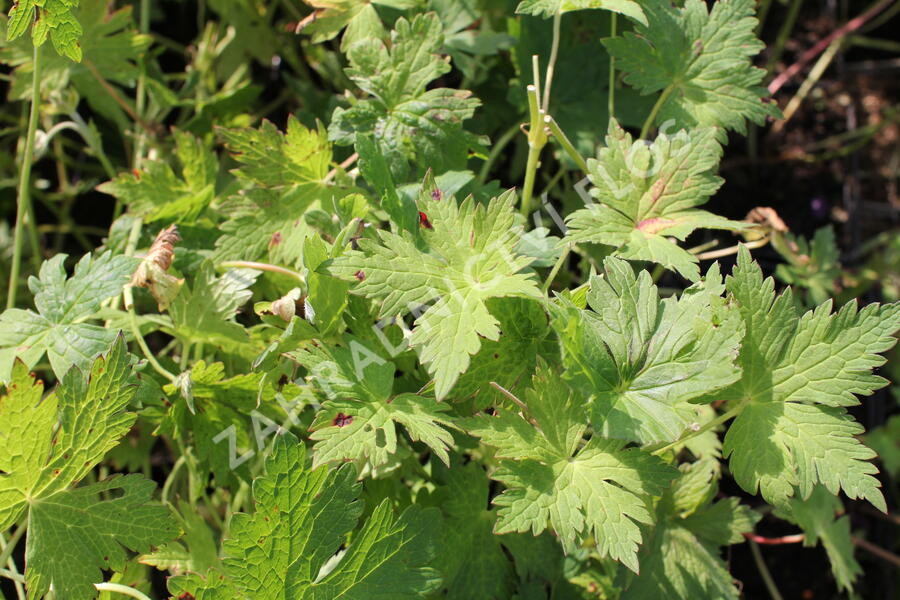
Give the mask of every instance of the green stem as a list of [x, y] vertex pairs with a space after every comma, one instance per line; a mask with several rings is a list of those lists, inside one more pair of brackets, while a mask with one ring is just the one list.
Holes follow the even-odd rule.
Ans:
[[751, 539], [748, 539], [754, 561], [759, 571], [765, 585], [772, 599], [773, 600], [783, 600], [783, 599], [766, 565], [761, 552], [757, 543]]
[[652, 455], [659, 456], [691, 439], [700, 435], [711, 429], [717, 427], [741, 412], [746, 404], [746, 401], [742, 401], [732, 409], [724, 413], [695, 430], [691, 430], [686, 435], [682, 435], [679, 439], [651, 452]]
[[174, 464], [164, 483], [161, 493], [161, 502], [164, 504], [170, 504], [168, 499], [170, 491], [177, 474], [186, 462], [184, 455], [181, 455]]
[[526, 166], [525, 179], [523, 187], [522, 203], [520, 210], [521, 214], [526, 217], [531, 213], [531, 200], [533, 193], [537, 167], [541, 151], [547, 140], [544, 130], [543, 114], [538, 105], [538, 94], [536, 85], [529, 85], [527, 91], [530, 120], [528, 136], [529, 151]]
[[27, 529], [26, 524], [21, 524], [7, 541], [3, 542], [5, 545], [0, 553], [0, 565], [5, 564], [12, 554], [20, 539]]
[[33, 56], [32, 92], [30, 113], [23, 158], [20, 172], [15, 229], [14, 234], [14, 245], [7, 299], [7, 309], [15, 307], [21, 261], [23, 236], [23, 228], [26, 215], [31, 213], [30, 181], [34, 150], [36, 131], [40, 105], [40, 79], [41, 75], [40, 46], [35, 45]]
[[560, 38], [561, 12], [557, 12], [554, 16], [553, 25], [553, 32], [551, 52], [547, 68], [545, 72], [542, 107], [545, 113], [549, 108], [549, 103], [550, 93], [558, 52]]
[[99, 591], [106, 591], [119, 593], [140, 600], [151, 600], [150, 597], [135, 589], [124, 585], [113, 583], [98, 583], [93, 586]]
[[542, 287], [542, 292], [547, 296], [551, 285], [567, 258], [571, 250], [571, 246], [567, 245], [557, 260]]
[[647, 139], [647, 135], [655, 120], [658, 113], [674, 89], [674, 84], [671, 84], [667, 87], [666, 87], [657, 100], [642, 127], [640, 135], [640, 139]]
[[787, 41], [795, 25], [803, 0], [792, 0], [788, 13], [783, 22], [771, 51], [767, 66], [767, 71], [771, 74], [780, 59]]
[[478, 179], [480, 183], [484, 183], [488, 176], [492, 167], [503, 150], [515, 136], [520, 128], [518, 122], [503, 133], [496, 143], [493, 144], [489, 155], [479, 172]]
[[523, 193], [520, 211], [523, 216], [528, 217], [531, 211], [531, 200], [533, 192], [535, 179], [541, 148], [529, 144], [529, 151], [527, 159], [526, 168], [525, 179], [523, 187]]
[[302, 274], [287, 268], [276, 265], [251, 261], [224, 261], [217, 266], [224, 268], [245, 268], [272, 272], [282, 274], [296, 279], [305, 284], [305, 280]]
[[6, 569], [0, 567], [0, 576], [10, 579], [16, 582], [24, 584], [26, 579], [22, 575]]
[[580, 154], [559, 126], [553, 117], [549, 115], [545, 115], [544, 120], [545, 124], [560, 143], [565, 150], [584, 173], [588, 172], [587, 164], [585, 160]]
[[[615, 118], [615, 57], [610, 53], [609, 63], [608, 102], [608, 111], [610, 120]], [[610, 37], [612, 38], [616, 37], [617, 29], [617, 15], [614, 11], [611, 15], [611, 26]]]
[[[9, 571], [15, 576], [19, 576], [20, 574], [15, 562], [11, 555], [23, 533], [26, 529], [26, 525], [23, 521], [20, 525], [17, 531], [13, 533], [9, 541], [4, 541], [3, 535], [0, 535], [0, 547], [3, 551], [3, 555], [7, 557], [0, 561], [0, 565], [6, 564]], [[18, 600], [26, 600], [26, 595], [23, 581], [14, 580], [14, 586]]]

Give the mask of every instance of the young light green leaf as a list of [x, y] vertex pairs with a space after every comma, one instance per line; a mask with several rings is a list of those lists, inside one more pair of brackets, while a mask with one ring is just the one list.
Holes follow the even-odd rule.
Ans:
[[612, 120], [605, 147], [600, 150], [598, 159], [588, 160], [589, 176], [594, 186], [590, 194], [600, 201], [567, 216], [569, 230], [561, 244], [586, 241], [614, 246], [614, 255], [630, 260], [652, 261], [677, 271], [689, 280], [696, 281], [700, 275], [695, 256], [665, 238], [671, 237], [682, 241], [697, 228], [736, 230], [745, 226], [696, 208], [706, 202], [723, 183], [715, 173], [722, 151], [713, 128], [694, 129], [670, 135], [661, 133], [651, 145], [635, 139]]
[[[28, 506], [30, 500], [51, 495], [80, 480], [129, 429], [135, 418], [135, 414], [124, 412], [136, 388], [129, 357], [123, 338], [119, 337], [108, 354], [94, 360], [87, 380], [77, 368], [70, 369], [58, 390], [41, 400], [42, 384], [33, 380], [24, 363], [17, 361], [4, 401], [0, 405], [0, 447], [3, 451], [0, 469], [6, 476], [0, 479], [0, 530], [9, 527]], [[60, 431], [54, 435], [54, 427], [59, 418], [61, 424]]]
[[499, 409], [494, 417], [484, 416], [466, 421], [467, 430], [495, 449], [501, 467], [491, 476], [508, 488], [493, 501], [500, 507], [495, 532], [530, 531], [536, 535], [547, 528], [553, 529], [565, 547], [572, 549], [587, 536], [593, 536], [598, 554], [620, 561], [633, 571], [638, 572], [637, 550], [642, 538], [638, 523], [649, 524], [652, 520], [648, 505], [652, 496], [660, 494], [677, 472], [660, 460], [636, 448], [626, 448], [624, 442], [593, 437], [582, 447], [582, 438], [587, 428], [582, 408], [566, 385], [547, 367], [540, 368], [534, 379], [534, 389], [527, 391], [525, 402], [533, 424], [520, 416]]
[[18, 357], [29, 367], [35, 365], [46, 353], [57, 377], [62, 378], [72, 366], [86, 370], [98, 354], [110, 346], [116, 335], [116, 331], [86, 322], [99, 310], [102, 301], [119, 294], [139, 263], [139, 259], [106, 252], [97, 257], [86, 255], [78, 262], [71, 277], [67, 278], [64, 266], [66, 254], [58, 254], [43, 263], [38, 277], [30, 276], [28, 284], [33, 294], [37, 312], [13, 308], [0, 314], [0, 381], [8, 380], [14, 358]]
[[626, 71], [625, 81], [645, 94], [663, 91], [655, 123], [663, 124], [672, 119], [676, 127], [693, 129], [698, 126], [717, 126], [746, 133], [746, 119], [761, 125], [767, 117], [777, 117], [781, 114], [776, 105], [763, 102], [768, 93], [759, 85], [766, 72], [752, 65], [751, 59], [765, 47], [755, 36], [754, 0], [720, 0], [714, 3], [711, 12], [703, 0], [687, 0], [682, 8], [664, 0], [642, 0], [641, 6], [648, 20], [623, 36], [603, 40], [604, 45], [616, 60], [616, 67]]
[[688, 288], [679, 299], [672, 297], [661, 300], [647, 272], [643, 270], [637, 278], [627, 262], [610, 257], [604, 263], [605, 277], [592, 277], [588, 301], [594, 312], [579, 310], [570, 304], [559, 307], [554, 325], [559, 333], [567, 375], [589, 399], [593, 427], [604, 436], [647, 443], [675, 441], [693, 423], [699, 423], [696, 407], [691, 402], [733, 383], [740, 378], [740, 368], [735, 365], [743, 329], [740, 315], [725, 306], [721, 297], [724, 287], [716, 264], [711, 268], [705, 280]]
[[349, 251], [324, 267], [325, 272], [357, 283], [353, 292], [382, 300], [381, 316], [398, 315], [437, 299], [417, 320], [409, 342], [417, 350], [421, 361], [435, 378], [435, 393], [439, 400], [445, 397], [461, 373], [468, 369], [471, 356], [481, 348], [481, 338], [497, 341], [500, 334], [497, 319], [488, 311], [486, 300], [497, 297], [540, 297], [540, 292], [531, 274], [520, 273], [532, 260], [515, 254], [519, 226], [514, 226], [513, 205], [516, 193], [510, 191], [490, 201], [487, 207], [478, 204], [470, 197], [459, 206], [453, 197], [444, 198], [440, 189], [428, 186], [419, 198], [419, 207], [429, 220], [421, 226], [419, 239], [406, 232], [377, 231], [382, 244], [366, 239], [359, 240], [360, 251]]
[[412, 440], [424, 442], [445, 464], [449, 462], [448, 450], [453, 446], [453, 437], [447, 428], [452, 426], [447, 412], [449, 407], [430, 398], [408, 393], [392, 396], [395, 368], [394, 364], [381, 358], [358, 339], [346, 337], [347, 347], [311, 347], [290, 352], [289, 356], [309, 370], [309, 377], [328, 398], [310, 426], [312, 439], [316, 441], [313, 461], [314, 467], [326, 463], [350, 460], [376, 468], [385, 465], [397, 450], [397, 425], [402, 425]]
[[287, 130], [284, 135], [269, 120], [264, 120], [258, 129], [219, 129], [218, 133], [233, 156], [243, 166], [233, 171], [238, 177], [266, 187], [278, 187], [322, 182], [328, 172], [332, 156], [331, 147], [327, 140], [325, 131], [320, 125], [317, 130], [307, 129], [292, 115], [288, 120]]
[[568, 12], [586, 9], [603, 9], [622, 14], [646, 26], [647, 19], [638, 2], [631, 0], [523, 0], [516, 9], [517, 13], [541, 16], [548, 18], [558, 14], [564, 14]]
[[349, 548], [325, 574], [322, 569], [347, 540], [363, 510], [354, 467], [347, 465], [333, 471], [324, 466], [312, 470], [307, 466], [305, 446], [288, 433], [276, 438], [274, 449], [267, 462], [266, 474], [254, 481], [253, 490], [256, 506], [254, 515], [239, 513], [232, 519], [231, 536], [225, 541], [224, 578], [212, 576], [205, 581], [195, 576], [186, 582], [177, 578], [170, 583], [170, 590], [191, 589], [208, 595], [195, 595], [199, 598], [237, 597], [264, 600], [291, 598], [306, 600], [383, 598], [410, 599], [423, 597], [439, 584], [439, 577], [427, 566], [434, 554], [433, 543], [438, 533], [437, 511], [410, 508], [397, 518], [388, 502], [381, 503], [354, 537]]
[[387, 35], [374, 5], [380, 5], [400, 9], [412, 8], [416, 5], [415, 0], [373, 0], [369, 2], [355, 2], [351, 0], [309, 0], [308, 4], [316, 9], [311, 22], [302, 31], [312, 35], [312, 42], [317, 44], [332, 39], [345, 29], [341, 42], [341, 51], [346, 52], [356, 43], [370, 38], [377, 39], [383, 38]]
[[405, 181], [410, 161], [439, 172], [464, 167], [469, 150], [480, 150], [484, 144], [480, 138], [462, 129], [461, 122], [471, 117], [479, 102], [469, 91], [444, 88], [425, 89], [429, 83], [450, 70], [450, 64], [438, 54], [443, 42], [442, 28], [438, 17], [432, 13], [417, 15], [411, 22], [402, 17], [397, 20], [390, 45], [377, 38], [368, 38], [353, 45], [348, 52], [350, 66], [345, 73], [372, 98], [357, 101], [351, 108], [336, 108], [329, 126], [329, 137], [342, 145], [354, 144], [357, 136], [373, 136], [389, 164], [395, 178]]
[[726, 284], [745, 321], [746, 331], [739, 359], [744, 377], [721, 395], [742, 408], [725, 436], [724, 449], [736, 481], [751, 494], [759, 490], [767, 501], [783, 507], [798, 485], [800, 498], [807, 499], [819, 482], [835, 495], [841, 488], [850, 498], [865, 498], [878, 508], [886, 509], [874, 465], [868, 461], [876, 455], [855, 437], [864, 430], [843, 408], [858, 403], [857, 395], [869, 395], [888, 382], [871, 371], [885, 361], [880, 355], [897, 343], [894, 334], [900, 327], [900, 304], [881, 305], [871, 304], [860, 310], [851, 302], [832, 314], [830, 301], [800, 317], [788, 291], [776, 298], [772, 278], [763, 280], [759, 266], [752, 262], [748, 251], [742, 246], [737, 267]]
[[223, 205], [223, 210], [228, 216], [228, 220], [220, 226], [224, 234], [216, 241], [216, 260], [257, 260], [265, 254], [266, 248], [276, 246], [292, 232], [306, 227], [302, 217], [310, 210], [321, 206], [330, 208], [333, 202], [349, 194], [353, 189], [325, 182], [332, 157], [331, 147], [322, 129], [306, 129], [296, 118], [290, 117], [286, 134], [281, 134], [272, 123], [265, 120], [259, 129], [220, 129], [219, 133], [235, 159], [244, 166], [234, 171], [235, 175], [249, 184], [249, 188]]

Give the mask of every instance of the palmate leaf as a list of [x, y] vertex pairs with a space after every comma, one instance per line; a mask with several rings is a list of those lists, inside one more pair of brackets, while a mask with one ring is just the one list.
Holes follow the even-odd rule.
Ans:
[[586, 9], [603, 9], [625, 15], [637, 22], [647, 25], [647, 19], [643, 12], [639, 3], [632, 0], [524, 0], [517, 6], [516, 13], [537, 15], [548, 18], [558, 14], [564, 14], [568, 12]]
[[651, 261], [678, 272], [689, 280], [696, 281], [700, 276], [695, 256], [669, 241], [667, 237], [683, 240], [697, 228], [736, 230], [745, 226], [699, 209], [721, 185], [723, 180], [714, 174], [723, 151], [716, 139], [716, 129], [710, 128], [681, 131], [673, 135], [660, 134], [651, 145], [633, 138], [612, 120], [605, 147], [600, 150], [598, 159], [588, 160], [589, 176], [593, 186], [590, 194], [600, 202], [574, 212], [567, 217], [569, 230], [562, 243], [586, 241], [614, 246], [614, 255], [630, 260]]
[[416, 7], [416, 0], [374, 0], [363, 2], [352, 0], [307, 0], [307, 4], [316, 9], [313, 20], [302, 30], [312, 36], [312, 42], [316, 44], [332, 39], [338, 35], [341, 30], [345, 30], [341, 42], [341, 51], [346, 52], [357, 42], [370, 38], [384, 38], [386, 33], [375, 7], [377, 5], [402, 10]]
[[625, 81], [645, 94], [662, 91], [665, 96], [656, 117], [657, 125], [673, 119], [675, 127], [692, 129], [698, 126], [717, 126], [746, 134], [746, 119], [760, 125], [769, 117], [777, 117], [781, 114], [777, 107], [762, 100], [768, 93], [759, 85], [766, 72], [752, 66], [750, 59], [763, 49], [764, 44], [755, 37], [754, 0], [717, 0], [710, 12], [703, 0], [687, 0], [681, 8], [665, 0], [641, 0], [641, 7], [648, 20], [623, 36], [602, 40], [609, 52], [616, 60], [616, 67], [626, 72]]
[[622, 571], [617, 582], [624, 588], [621, 600], [692, 600], [702, 598], [713, 598], [725, 600], [737, 600], [742, 596], [720, 555], [720, 547], [743, 542], [743, 533], [751, 531], [759, 516], [747, 507], [740, 504], [737, 498], [726, 498], [713, 503], [717, 488], [714, 478], [716, 466], [714, 461], [705, 460], [683, 466], [682, 473], [658, 503], [654, 520], [655, 524], [639, 556], [641, 568], [639, 577]]
[[308, 129], [292, 116], [288, 120], [287, 132], [283, 134], [270, 122], [264, 120], [259, 129], [220, 129], [219, 134], [231, 154], [242, 166], [234, 171], [235, 176], [248, 183], [248, 189], [222, 207], [229, 218], [220, 226], [224, 234], [216, 241], [216, 260], [257, 260], [264, 255], [267, 247], [288, 236], [291, 231], [304, 224], [303, 217], [306, 212], [321, 205], [331, 207], [334, 201], [348, 194], [352, 190], [325, 181], [332, 158], [331, 146], [323, 129]]
[[276, 439], [273, 451], [266, 463], [266, 474], [253, 482], [256, 511], [253, 515], [240, 513], [232, 519], [231, 535], [224, 543], [223, 577], [213, 572], [205, 579], [196, 576], [171, 578], [169, 584], [170, 593], [188, 592], [199, 598], [216, 598], [322, 600], [340, 598], [351, 600], [420, 598], [433, 591], [441, 580], [435, 571], [426, 566], [435, 554], [433, 544], [439, 533], [439, 515], [435, 509], [422, 510], [412, 506], [397, 517], [387, 500], [376, 507], [336, 564], [324, 575], [321, 570], [346, 541], [363, 511], [355, 469], [349, 464], [333, 471], [324, 466], [313, 470], [307, 466], [305, 446], [288, 433]]
[[735, 271], [725, 283], [745, 322], [746, 330], [738, 360], [744, 372], [741, 380], [721, 393], [739, 413], [726, 434], [723, 448], [736, 481], [750, 493], [760, 492], [767, 502], [783, 507], [798, 487], [801, 500], [809, 497], [818, 482], [835, 495], [841, 489], [851, 498], [864, 498], [883, 511], [886, 505], [875, 476], [877, 469], [869, 460], [876, 455], [855, 437], [864, 430], [843, 408], [860, 403], [856, 395], [869, 395], [888, 382], [871, 372], [885, 361], [880, 355], [897, 343], [894, 335], [900, 327], [900, 304], [871, 304], [859, 310], [853, 301], [832, 314], [830, 300], [800, 317], [789, 290], [776, 298], [772, 278], [764, 280], [759, 266], [752, 262], [748, 251], [742, 246]]
[[495, 447], [500, 466], [491, 476], [508, 488], [493, 501], [500, 507], [495, 533], [531, 531], [535, 535], [548, 528], [553, 529], [565, 547], [572, 549], [587, 536], [593, 535], [598, 554], [621, 562], [633, 571], [638, 572], [637, 550], [642, 538], [638, 523], [652, 523], [649, 502], [652, 496], [660, 494], [677, 472], [659, 459], [637, 448], [626, 448], [624, 442], [593, 437], [582, 447], [582, 438], [587, 428], [582, 408], [566, 385], [546, 366], [535, 375], [533, 389], [527, 391], [525, 402], [535, 425], [518, 415], [500, 409], [494, 417], [483, 416], [466, 421], [465, 428], [487, 445]]
[[419, 208], [428, 218], [427, 224], [420, 227], [418, 238], [407, 232], [395, 233], [379, 230], [381, 245], [369, 239], [358, 240], [360, 251], [350, 251], [322, 268], [325, 272], [357, 283], [352, 292], [382, 300], [381, 316], [392, 316], [404, 313], [436, 299], [435, 303], [416, 319], [410, 343], [435, 379], [435, 393], [438, 401], [446, 396], [461, 373], [469, 368], [470, 356], [479, 352], [482, 337], [495, 341], [500, 338], [499, 321], [488, 311], [486, 300], [498, 297], [540, 297], [540, 292], [531, 274], [519, 273], [532, 259], [514, 254], [520, 228], [514, 225], [514, 190], [490, 201], [489, 206], [479, 205], [470, 197], [460, 204], [431, 186], [427, 186], [419, 200]]
[[693, 423], [700, 422], [696, 408], [690, 402], [731, 384], [740, 379], [740, 369], [735, 363], [744, 326], [737, 312], [727, 308], [720, 296], [725, 289], [716, 264], [712, 267], [704, 281], [687, 288], [678, 300], [672, 297], [661, 300], [646, 270], [636, 277], [631, 265], [611, 257], [605, 261], [605, 277], [592, 277], [588, 300], [593, 312], [563, 305], [554, 324], [560, 338], [567, 375], [589, 399], [592, 424], [602, 436], [648, 443], [674, 441]]
[[43, 263], [38, 277], [30, 276], [28, 284], [33, 294], [37, 312], [13, 308], [0, 313], [0, 381], [8, 380], [14, 358], [18, 357], [29, 367], [34, 366], [46, 353], [57, 378], [63, 377], [73, 365], [86, 370], [95, 357], [112, 343], [117, 331], [86, 322], [93, 317], [103, 301], [120, 293], [141, 260], [106, 252], [98, 256], [85, 255], [77, 264], [71, 277], [67, 278], [64, 266], [66, 254], [58, 254]]
[[[32, 23], [32, 40], [35, 46], [42, 46], [49, 36], [55, 49], [59, 54], [77, 62], [82, 59], [82, 52], [79, 41], [83, 31], [78, 21], [72, 13], [72, 9], [78, 5], [78, 0], [19, 0], [14, 2], [9, 14], [7, 37], [10, 41], [24, 34]], [[39, 11], [35, 18], [35, 10]]]
[[479, 102], [469, 91], [446, 88], [425, 89], [429, 83], [450, 70], [449, 62], [437, 54], [443, 42], [442, 28], [438, 17], [432, 13], [417, 15], [411, 22], [403, 18], [397, 19], [390, 46], [378, 38], [369, 38], [352, 45], [347, 54], [351, 65], [346, 71], [349, 78], [372, 98], [357, 101], [351, 108], [336, 108], [328, 131], [331, 139], [342, 145], [354, 144], [358, 136], [372, 136], [386, 159], [395, 178], [399, 181], [406, 180], [410, 161], [441, 173], [447, 170], [464, 168], [469, 150], [481, 150], [484, 140], [463, 130], [461, 122], [471, 117]]
[[397, 451], [397, 425], [402, 425], [412, 440], [424, 442], [444, 463], [449, 463], [448, 451], [453, 445], [453, 436], [446, 428], [453, 426], [447, 413], [449, 407], [430, 398], [409, 393], [392, 395], [395, 370], [394, 364], [380, 357], [358, 339], [348, 336], [344, 338], [346, 346], [314, 346], [286, 353], [309, 370], [309, 377], [328, 399], [317, 413], [310, 427], [312, 431], [310, 438], [315, 441], [313, 460], [314, 468], [322, 464], [350, 460], [376, 468], [384, 466]]
[[[26, 546], [26, 580], [30, 594], [40, 598], [52, 584], [60, 600], [93, 599], [97, 594], [92, 584], [103, 580], [102, 569], [123, 570], [127, 559], [124, 548], [143, 552], [176, 536], [178, 529], [165, 508], [149, 502], [154, 483], [133, 475], [72, 489], [129, 430], [136, 416], [125, 411], [137, 387], [124, 341], [121, 336], [109, 352], [95, 361], [87, 379], [77, 368], [70, 369], [57, 391], [42, 399], [42, 385], [34, 380], [23, 363], [18, 361], [5, 395], [0, 397], [0, 530], [9, 528], [28, 510], [29, 525]], [[122, 492], [119, 497], [101, 501], [100, 494]]]
[[176, 175], [168, 163], [160, 160], [148, 162], [142, 171], [121, 174], [113, 180], [98, 186], [98, 190], [116, 197], [134, 213], [141, 216], [148, 222], [160, 221], [193, 224], [197, 217], [214, 199], [218, 162], [214, 154], [205, 147], [202, 141], [188, 133], [172, 130], [176, 145], [175, 154], [181, 166], [180, 175]]

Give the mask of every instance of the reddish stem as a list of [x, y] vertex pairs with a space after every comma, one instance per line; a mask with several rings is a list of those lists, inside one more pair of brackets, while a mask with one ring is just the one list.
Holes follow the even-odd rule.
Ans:
[[861, 538], [855, 537], [851, 538], [853, 544], [896, 566], [900, 566], [900, 556], [886, 550]]
[[769, 93], [773, 95], [786, 83], [798, 73], [812, 60], [820, 54], [835, 40], [845, 36], [860, 28], [860, 27], [894, 2], [894, 0], [882, 0], [860, 15], [849, 21], [822, 39], [800, 57], [797, 61], [771, 81], [768, 87]]
[[787, 544], [800, 543], [804, 541], [804, 534], [796, 534], [772, 538], [757, 535], [750, 533], [743, 533], [744, 537], [761, 545], [782, 545]]

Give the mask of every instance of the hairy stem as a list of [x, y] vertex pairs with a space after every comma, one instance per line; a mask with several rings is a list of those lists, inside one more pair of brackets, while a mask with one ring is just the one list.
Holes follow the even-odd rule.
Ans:
[[571, 245], [567, 245], [562, 252], [553, 267], [543, 285], [542, 290], [545, 295], [549, 293], [550, 286], [568, 257], [571, 250]]
[[151, 600], [150, 597], [135, 589], [121, 584], [111, 583], [98, 583], [93, 586], [99, 591], [105, 591], [114, 592], [135, 598], [139, 600]]
[[17, 206], [13, 245], [13, 253], [7, 297], [7, 309], [13, 308], [15, 304], [22, 256], [23, 232], [26, 216], [32, 214], [31, 207], [31, 170], [33, 159], [37, 123], [39, 115], [40, 96], [41, 58], [40, 46], [35, 45], [33, 54], [32, 93], [29, 120], [23, 157], [19, 176]]
[[674, 84], [671, 84], [665, 88], [657, 100], [642, 127], [640, 135], [640, 139], [647, 139], [647, 136], [660, 110], [674, 89]]
[[553, 25], [553, 33], [551, 51], [549, 60], [545, 74], [542, 105], [543, 112], [547, 112], [549, 108], [549, 103], [550, 93], [556, 63], [557, 59], [560, 36], [561, 12], [557, 12], [554, 16]]
[[305, 284], [305, 280], [302, 274], [287, 268], [276, 265], [265, 263], [250, 261], [226, 261], [218, 264], [222, 268], [244, 268], [265, 271], [282, 274], [296, 279]]
[[702, 426], [688, 431], [688, 433], [684, 434], [678, 439], [650, 453], [656, 456], [661, 455], [693, 438], [698, 436], [713, 428], [717, 427], [740, 413], [746, 404], [746, 401], [742, 401], [733, 408]]

